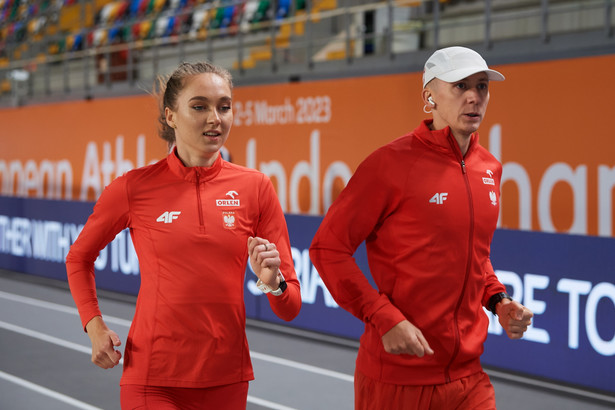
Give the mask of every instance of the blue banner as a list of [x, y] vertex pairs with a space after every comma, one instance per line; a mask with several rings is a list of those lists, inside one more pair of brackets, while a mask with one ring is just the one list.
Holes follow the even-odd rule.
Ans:
[[[510, 341], [491, 313], [486, 313], [490, 320], [489, 333], [482, 360], [485, 365], [615, 394], [615, 238], [607, 238], [506, 230], [497, 230], [492, 245], [492, 261], [497, 274], [512, 296], [534, 312], [533, 324], [521, 341]], [[0, 197], [0, 268], [62, 280], [66, 280], [64, 260], [70, 246], [75, 240], [92, 210], [93, 203]], [[245, 281], [245, 303], [248, 317], [357, 340], [363, 331], [363, 324], [335, 303], [309, 259], [309, 246], [322, 218], [308, 216], [286, 215], [295, 267], [302, 289], [302, 309], [298, 317], [290, 323], [279, 320], [270, 309], [265, 296], [255, 286], [255, 276], [248, 268]], [[138, 261], [127, 230], [123, 231], [101, 253], [96, 262], [97, 287], [135, 295], [139, 287]], [[355, 254], [356, 262], [370, 277], [364, 245]]]
[[[362, 322], [338, 306], [327, 289], [309, 257], [309, 247], [313, 237], [320, 224], [322, 217], [316, 217], [292, 215], [286, 215], [295, 269], [301, 285], [302, 299], [302, 307], [299, 315], [289, 325], [323, 333], [349, 338], [358, 339], [362, 333], [364, 327]], [[246, 276], [247, 284], [245, 294], [248, 317], [280, 323], [287, 323], [277, 318], [269, 307], [267, 300], [255, 286], [255, 277], [248, 264], [248, 272]], [[369, 273], [366, 254], [364, 244], [354, 254], [358, 264], [364, 271]], [[253, 311], [249, 308], [251, 305], [256, 307]]]
[[[6, 197], [0, 196], [0, 268], [12, 270], [60, 280], [67, 280], [64, 262], [70, 246], [76, 239], [93, 209], [94, 203]], [[128, 231], [124, 230], [100, 254], [95, 264], [97, 286], [104, 289], [137, 295], [140, 283], [138, 261]]]
[[615, 238], [609, 238], [504, 230], [498, 230], [494, 237], [491, 250], [491, 258], [500, 281], [506, 285], [509, 294], [534, 312], [533, 324], [522, 340], [511, 342], [493, 318], [490, 324], [490, 332], [483, 357], [483, 363], [507, 369], [615, 393]]

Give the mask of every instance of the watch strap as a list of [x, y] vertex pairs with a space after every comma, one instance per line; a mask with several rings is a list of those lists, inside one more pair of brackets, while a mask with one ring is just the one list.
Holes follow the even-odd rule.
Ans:
[[287, 287], [287, 282], [282, 279], [280, 283], [279, 284], [279, 288], [275, 290], [272, 290], [270, 293], [275, 296], [280, 296], [285, 291]]
[[501, 301], [504, 299], [509, 299], [510, 301], [514, 300], [505, 292], [501, 292], [495, 294], [491, 296], [488, 302], [488, 308], [495, 316], [496, 314], [496, 305]]
[[287, 284], [281, 272], [277, 273], [280, 280], [280, 281], [278, 289], [273, 289], [268, 285], [263, 282], [262, 282], [259, 278], [256, 284], [257, 288], [261, 290], [264, 294], [270, 293], [275, 296], [279, 296], [286, 290], [287, 286]]

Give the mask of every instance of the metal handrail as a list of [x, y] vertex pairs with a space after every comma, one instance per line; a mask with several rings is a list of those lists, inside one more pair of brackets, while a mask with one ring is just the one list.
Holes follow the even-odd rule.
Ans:
[[[268, 45], [271, 61], [254, 72], [261, 76], [264, 71], [274, 74], [282, 68], [284, 55], [276, 43], [276, 36], [281, 26], [303, 24], [306, 29], [303, 37], [293, 37], [291, 53], [300, 59], [299, 64], [309, 71], [321, 63], [315, 60], [317, 50], [335, 42], [334, 35], [317, 36], [318, 24], [338, 22], [342, 23], [342, 48], [345, 64], [351, 67], [359, 56], [354, 53], [353, 42], [367, 40], [375, 42], [382, 40], [382, 45], [377, 54], [383, 58], [393, 59], [397, 52], [394, 47], [395, 39], [405, 35], [414, 35], [420, 38], [416, 45], [416, 51], [439, 48], [443, 44], [442, 33], [446, 30], [461, 30], [478, 25], [483, 26], [482, 37], [476, 40], [490, 50], [499, 39], [494, 37], [494, 25], [503, 22], [535, 18], [538, 12], [540, 21], [538, 36], [546, 44], [554, 30], [549, 27], [549, 23], [556, 15], [585, 12], [592, 9], [605, 11], [604, 26], [605, 37], [612, 38], [612, 0], [584, 0], [582, 7], [576, 2], [537, 0], [532, 8], [519, 9], [491, 0], [484, 0], [482, 9], [476, 6], [463, 15], [454, 16], [442, 9], [441, 0], [404, 1], [398, 0], [375, 1], [354, 6], [350, 0], [341, 0], [342, 4], [334, 9], [315, 12], [313, 1], [307, 0], [305, 13], [292, 15], [283, 19], [253, 23], [247, 33], [238, 28], [234, 37], [225, 37], [229, 32], [227, 28], [208, 29], [205, 41], [195, 40], [188, 32], [170, 37], [133, 40], [119, 44], [111, 44], [53, 55], [38, 56], [12, 61], [0, 69], [0, 75], [35, 67], [41, 68], [40, 72], [33, 70], [28, 83], [27, 92], [17, 104], [40, 93], [46, 96], [58, 94], [52, 87], [57, 85], [56, 65], [62, 66], [62, 86], [59, 93], [64, 95], [82, 91], [85, 97], [91, 97], [96, 85], [92, 83], [92, 77], [97, 75], [95, 68], [96, 58], [104, 58], [109, 69], [105, 71], [103, 85], [112, 89], [111, 77], [119, 72], [126, 72], [128, 84], [132, 87], [136, 84], [135, 72], [152, 71], [152, 79], [163, 70], [164, 59], [174, 58], [177, 62], [198, 51], [201, 56], [204, 50], [208, 59], [216, 61], [222, 55], [233, 55], [239, 77], [249, 77], [252, 69], [244, 67], [251, 49]], [[381, 33], [354, 32], [352, 21], [353, 17], [367, 12], [382, 13], [386, 16], [386, 26]], [[416, 23], [407, 25], [402, 31], [395, 28], [395, 13], [401, 10], [410, 11]], [[128, 53], [125, 66], [111, 67], [111, 56], [122, 52]], [[77, 82], [70, 74], [79, 69], [82, 74], [82, 85], [74, 86]], [[120, 27], [129, 27], [137, 21], [124, 22]], [[0, 104], [8, 96], [0, 94]], [[292, 61], [287, 64], [298, 64]]]

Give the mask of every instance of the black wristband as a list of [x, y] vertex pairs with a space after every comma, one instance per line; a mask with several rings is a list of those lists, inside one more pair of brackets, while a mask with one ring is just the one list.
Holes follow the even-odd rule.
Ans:
[[504, 292], [500, 292], [495, 294], [491, 296], [488, 302], [488, 308], [495, 316], [496, 314], [496, 306], [501, 300], [506, 299], [513, 300], [508, 294]]

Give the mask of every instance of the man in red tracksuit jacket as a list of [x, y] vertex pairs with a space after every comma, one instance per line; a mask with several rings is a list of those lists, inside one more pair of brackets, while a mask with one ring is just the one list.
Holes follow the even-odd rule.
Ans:
[[[506, 289], [497, 279], [489, 258], [491, 242], [499, 213], [501, 165], [488, 151], [479, 145], [476, 131], [485, 113], [489, 97], [489, 80], [501, 81], [505, 77], [488, 67], [480, 55], [468, 48], [452, 47], [435, 52], [425, 65], [423, 97], [426, 112], [433, 112], [433, 120], [425, 120], [412, 132], [375, 151], [358, 168], [345, 189], [329, 210], [312, 243], [310, 253], [313, 262], [336, 301], [365, 323], [356, 365], [355, 384], [355, 405], [357, 409], [495, 409], [494, 389], [479, 363], [489, 323], [483, 307], [498, 313], [500, 322], [511, 338], [521, 338], [533, 314], [505, 293]], [[374, 289], [351, 257], [363, 240], [366, 244], [370, 270], [378, 289]]]

